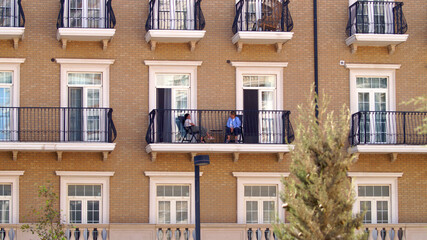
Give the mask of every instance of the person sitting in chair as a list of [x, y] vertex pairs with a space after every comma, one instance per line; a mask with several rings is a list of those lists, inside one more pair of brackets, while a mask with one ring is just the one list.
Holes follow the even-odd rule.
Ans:
[[235, 111], [231, 111], [227, 122], [226, 129], [226, 134], [227, 136], [226, 143], [229, 143], [230, 141], [231, 135], [234, 135], [235, 137], [235, 142], [237, 143], [238, 141], [237, 136], [241, 134], [241, 121], [237, 116], [236, 118], [236, 113]]
[[206, 129], [202, 127], [197, 126], [193, 123], [191, 119], [191, 115], [188, 113], [187, 112], [184, 116], [184, 127], [187, 128], [191, 128], [192, 132], [195, 133], [199, 133], [201, 137], [201, 142], [205, 142], [205, 137], [207, 136], [209, 140], [215, 139], [211, 136], [210, 136]]

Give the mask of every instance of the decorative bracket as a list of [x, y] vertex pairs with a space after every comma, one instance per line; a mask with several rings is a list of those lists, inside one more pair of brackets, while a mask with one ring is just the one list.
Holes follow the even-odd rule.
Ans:
[[109, 152], [102, 152], [103, 160], [104, 161], [106, 161], [108, 158]]
[[17, 161], [18, 155], [18, 151], [14, 150], [13, 152], [12, 150], [13, 160], [13, 161]]
[[63, 38], [62, 40], [61, 38], [62, 44], [62, 49], [64, 49], [65, 50], [67, 46], [67, 42], [68, 40]]
[[398, 154], [399, 153], [393, 153], [391, 154], [390, 155], [390, 161], [393, 162], [397, 160]]
[[351, 44], [350, 48], [351, 46], [351, 53], [354, 54], [356, 53], [358, 46], [359, 45], [352, 43], [354, 44]]
[[279, 163], [283, 161], [284, 157], [285, 154], [287, 154], [283, 152], [279, 152], [278, 154], [277, 152], [277, 160]]
[[277, 44], [276, 42], [276, 49], [277, 53], [280, 53], [282, 51], [283, 43], [282, 42], [278, 42]]
[[355, 158], [354, 159], [354, 163], [358, 161], [360, 154], [361, 153], [354, 153]]
[[196, 43], [198, 42], [194, 41], [190, 41], [189, 44], [191, 53], [192, 51], [193, 53], [196, 47]]
[[241, 52], [243, 47], [243, 43], [241, 42], [237, 42], [236, 45], [238, 54], [239, 53]]
[[150, 42], [151, 47], [151, 51], [154, 51], [156, 48], [157, 42], [152, 40]]
[[62, 161], [63, 152], [62, 151], [58, 151], [56, 152], [57, 154], [57, 161]]
[[19, 38], [13, 38], [14, 49], [18, 49]]
[[388, 45], [387, 49], [388, 48], [389, 55], [392, 55], [395, 51], [396, 45]]
[[233, 162], [236, 162], [234, 163], [238, 162], [240, 153], [236, 152], [234, 152], [233, 155]]
[[150, 152], [151, 160], [151, 162], [155, 162], [157, 157], [157, 152]]
[[107, 49], [109, 40], [108, 39], [104, 39], [103, 41], [102, 39], [103, 49], [105, 51]]
[[192, 152], [188, 154], [190, 155], [190, 161], [193, 162], [194, 162], [194, 157], [198, 154], [193, 152]]

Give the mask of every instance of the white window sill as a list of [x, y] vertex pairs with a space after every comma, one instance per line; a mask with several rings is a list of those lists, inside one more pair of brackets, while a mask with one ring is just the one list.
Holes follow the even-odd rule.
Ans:
[[13, 40], [14, 44], [14, 48], [17, 49], [19, 40], [24, 38], [25, 27], [0, 27], [0, 40]]
[[65, 49], [68, 41], [98, 41], [102, 42], [104, 51], [107, 47], [108, 43], [115, 35], [116, 29], [106, 28], [59, 28], [57, 31], [57, 40], [62, 42], [63, 49]]
[[280, 53], [282, 49], [282, 45], [288, 41], [292, 39], [294, 32], [284, 32], [262, 31], [238, 31], [232, 38], [232, 43], [237, 45], [237, 52], [241, 52], [244, 44], [275, 44], [277, 52]]
[[191, 51], [194, 51], [197, 42], [204, 38], [206, 31], [204, 30], [150, 30], [146, 33], [145, 38], [146, 42], [151, 44], [151, 50], [154, 51], [158, 42], [163, 43], [189, 43]]
[[17, 161], [18, 152], [57, 152], [58, 161], [62, 161], [62, 152], [98, 152], [103, 153], [103, 160], [106, 160], [108, 158], [108, 154], [115, 149], [116, 143], [110, 143], [88, 142], [72, 142], [68, 143], [48, 142], [0, 142], [0, 151], [11, 151], [13, 154], [13, 160]]
[[396, 46], [402, 43], [406, 42], [409, 35], [407, 34], [354, 34], [346, 39], [346, 44], [351, 47], [353, 54], [357, 51], [358, 46], [384, 47], [388, 47], [389, 52], [390, 54], [394, 53]]
[[193, 144], [189, 143], [179, 144], [158, 143], [156, 144], [150, 144], [146, 146], [146, 152], [151, 154], [151, 160], [155, 161], [158, 152], [163, 153], [189, 153], [192, 159], [198, 153], [232, 153], [234, 162], [238, 161], [240, 153], [256, 153], [277, 154], [277, 158], [279, 162], [282, 161], [285, 153], [289, 153], [293, 146], [288, 144], [208, 144], [210, 143], [202, 144]]

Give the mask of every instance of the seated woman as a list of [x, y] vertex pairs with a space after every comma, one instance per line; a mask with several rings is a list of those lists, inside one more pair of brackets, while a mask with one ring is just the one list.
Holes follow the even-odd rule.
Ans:
[[[226, 129], [226, 134], [227, 136], [226, 143], [229, 143], [230, 141], [231, 135], [237, 136], [241, 134], [242, 133], [241, 128], [241, 121], [236, 115], [235, 111], [231, 111], [227, 122]], [[237, 143], [238, 142], [237, 138], [235, 138], [235, 142]]]
[[209, 140], [215, 139], [211, 136], [210, 136], [206, 129], [202, 127], [197, 126], [193, 123], [191, 119], [191, 115], [188, 113], [187, 112], [184, 116], [185, 121], [184, 122], [184, 127], [187, 128], [191, 128], [192, 132], [195, 133], [199, 133], [201, 137], [201, 142], [205, 142], [205, 137], [207, 136]]

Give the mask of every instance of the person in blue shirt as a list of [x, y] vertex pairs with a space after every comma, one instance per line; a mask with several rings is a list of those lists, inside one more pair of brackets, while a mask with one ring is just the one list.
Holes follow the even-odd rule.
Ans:
[[234, 138], [236, 143], [238, 142], [237, 138], [236, 137], [239, 135], [241, 134], [241, 120], [236, 116], [236, 112], [235, 111], [231, 111], [227, 122], [226, 129], [226, 134], [227, 136], [226, 143], [229, 143], [230, 141], [231, 135], [237, 136]]

